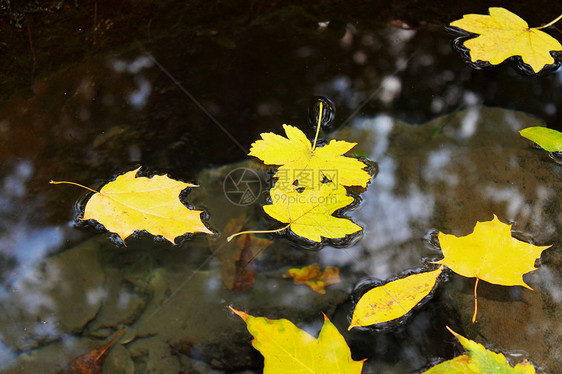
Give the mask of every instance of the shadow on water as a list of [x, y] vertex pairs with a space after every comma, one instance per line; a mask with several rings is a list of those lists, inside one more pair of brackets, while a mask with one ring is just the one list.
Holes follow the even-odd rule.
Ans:
[[[508, 62], [489, 70], [475, 71], [462, 62], [443, 26], [466, 12], [485, 13], [486, 3], [438, 6], [417, 2], [413, 5], [313, 3], [305, 5], [250, 4], [240, 7], [196, 1], [181, 5], [165, 2], [105, 6], [99, 2], [61, 2], [62, 9], [47, 12], [26, 1], [10, 7], [0, 1], [1, 100], [0, 105], [0, 271], [0, 372], [56, 372], [77, 357], [101, 346], [124, 325], [122, 342], [113, 346], [105, 359], [104, 373], [182, 372], [260, 372], [264, 360], [252, 347], [244, 323], [227, 309], [229, 305], [255, 315], [288, 319], [315, 335], [320, 328], [322, 311], [331, 318], [349, 343], [354, 359], [368, 358], [363, 372], [403, 373], [420, 370], [433, 362], [453, 357], [459, 351], [444, 325], [520, 361], [519, 352], [549, 373], [562, 371], [558, 341], [560, 326], [561, 167], [546, 152], [532, 148], [516, 132], [531, 125], [561, 126], [562, 74], [560, 70], [534, 78], [521, 74]], [[331, 128], [321, 130], [323, 138], [358, 142], [353, 151], [376, 164], [376, 174], [353, 210], [345, 213], [365, 229], [348, 244], [311, 249], [288, 234], [255, 236], [228, 246], [224, 240], [229, 230], [270, 229], [280, 224], [264, 216], [261, 205], [267, 202], [268, 168], [246, 156], [251, 145], [264, 132], [282, 133], [281, 123], [296, 125], [311, 138], [315, 136], [306, 111], [311, 98], [320, 95], [329, 98], [338, 110]], [[513, 225], [514, 235], [540, 245], [553, 244], [541, 257], [541, 267], [524, 278], [535, 290], [479, 284], [479, 324], [471, 325], [473, 281], [449, 273], [430, 300], [397, 327], [346, 332], [352, 307], [351, 293], [357, 284], [368, 279], [386, 280], [442, 256], [432, 239], [436, 231], [459, 235], [469, 234], [477, 221], [490, 220], [493, 214]], [[176, 246], [142, 232], [122, 244], [109, 233], [76, 221], [74, 209], [86, 196], [76, 187], [48, 185], [50, 179], [74, 181], [95, 188], [142, 164], [142, 175], [162, 174], [202, 186], [181, 197], [189, 206], [207, 211], [206, 222], [217, 234], [178, 238]], [[296, 286], [283, 276], [288, 269], [313, 263], [340, 268], [341, 281], [321, 296], [305, 286]], [[549, 21], [562, 5], [549, 3], [543, 12], [536, 2], [513, 9], [534, 25]], [[243, 197], [236, 188], [249, 177], [258, 189], [245, 184]], [[251, 174], [229, 174], [236, 170], [254, 170]], [[246, 261], [262, 249], [249, 268]]]

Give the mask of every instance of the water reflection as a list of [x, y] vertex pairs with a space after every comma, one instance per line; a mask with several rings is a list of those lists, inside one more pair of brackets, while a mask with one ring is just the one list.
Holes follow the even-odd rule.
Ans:
[[[472, 107], [418, 126], [407, 125], [385, 116], [356, 122], [352, 129], [343, 130], [334, 136], [359, 142], [357, 148], [379, 163], [379, 173], [362, 197], [363, 201], [352, 216], [365, 226], [365, 234], [353, 249], [356, 255], [347, 262], [357, 272], [362, 272], [373, 278], [385, 279], [404, 270], [420, 266], [423, 257], [439, 258], [441, 254], [425, 244], [423, 237], [433, 229], [457, 235], [465, 235], [471, 232], [476, 221], [488, 220], [496, 213], [503, 222], [513, 222], [516, 235], [540, 245], [559, 242], [561, 219], [559, 212], [561, 182], [555, 170], [558, 166], [549, 159], [546, 152], [533, 150], [518, 134], [518, 130], [536, 124], [536, 119], [522, 113], [482, 107]], [[479, 308], [484, 311], [479, 325], [488, 340], [505, 346], [507, 337], [494, 333], [493, 322], [516, 319], [524, 333], [519, 337], [510, 337], [509, 346], [525, 350], [540, 364], [550, 363], [556, 366], [554, 357], [544, 347], [544, 337], [554, 332], [549, 326], [556, 326], [555, 317], [547, 312], [539, 313], [545, 306], [554, 301], [561, 287], [560, 280], [553, 280], [548, 264], [528, 277], [534, 288], [543, 289], [543, 293], [533, 294], [523, 290], [489, 286], [486, 296], [479, 295]], [[452, 283], [442, 286], [459, 308], [469, 310], [470, 289], [453, 291]], [[525, 301], [530, 311], [518, 310], [528, 316], [524, 321], [495, 303], [498, 298], [514, 303]], [[556, 266], [560, 266], [559, 257], [553, 251], [542, 255]], [[410, 355], [411, 362], [423, 360], [413, 349]], [[419, 321], [421, 331], [436, 323], [430, 319], [425, 326]], [[408, 370], [416, 370], [415, 364]]]
[[[536, 125], [536, 120], [520, 113], [470, 106], [484, 104], [524, 109], [547, 119], [550, 126], [558, 124], [562, 72], [529, 80], [504, 65], [490, 72], [475, 72], [465, 67], [450, 47], [450, 37], [429, 27], [412, 30], [358, 23], [330, 21], [326, 14], [325, 22], [312, 22], [313, 30], [304, 30], [300, 23], [280, 28], [256, 18], [232, 34], [234, 48], [225, 48], [214, 41], [225, 30], [203, 33], [176, 29], [170, 38], [169, 28], [145, 46], [241, 144], [239, 148], [213, 124], [137, 46], [109, 57], [103, 53], [62, 71], [50, 71], [29, 90], [0, 109], [0, 156], [2, 160], [0, 199], [2, 254], [0, 297], [4, 311], [0, 320], [0, 361], [34, 362], [40, 369], [58, 367], [95, 346], [123, 323], [131, 328], [130, 345], [119, 346], [124, 366], [110, 366], [127, 374], [131, 365], [166, 373], [192, 368], [232, 370], [253, 366], [258, 372], [260, 362], [239, 319], [230, 319], [226, 306], [231, 303], [252, 313], [301, 322], [313, 332], [321, 312], [332, 313], [362, 277], [385, 278], [421, 264], [421, 257], [439, 257], [438, 250], [424, 246], [424, 237], [434, 229], [459, 235], [470, 232], [476, 220], [488, 220], [494, 212], [541, 245], [560, 241], [560, 167], [539, 151], [530, 149], [515, 131], [527, 125]], [[350, 248], [325, 248], [318, 252], [306, 252], [293, 242], [274, 236], [275, 244], [255, 260], [257, 278], [253, 289], [239, 295], [225, 289], [206, 243], [188, 240], [175, 249], [142, 235], [126, 248], [116, 248], [104, 235], [87, 241], [99, 232], [68, 228], [71, 209], [82, 193], [60, 188], [47, 190], [48, 179], [67, 178], [95, 187], [136, 163], [203, 185], [189, 200], [211, 212], [211, 225], [221, 231], [229, 220], [242, 214], [222, 194], [225, 171], [216, 166], [247, 158], [245, 150], [263, 131], [277, 131], [283, 122], [305, 125], [306, 104], [314, 94], [328, 96], [338, 107], [337, 125], [354, 125], [330, 136], [360, 142], [356, 149], [378, 163], [379, 171], [352, 217], [366, 228], [362, 239]], [[560, 302], [560, 258], [547, 252], [543, 266], [532, 278], [536, 294], [521, 293], [531, 315], [523, 321], [526, 335], [511, 339], [483, 328], [483, 333], [495, 345], [527, 349], [536, 360], [549, 363], [557, 360], [537, 339], [557, 320], [541, 312], [551, 301]], [[426, 353], [388, 335], [372, 337], [378, 343], [365, 355], [384, 362], [385, 354], [393, 363], [382, 372], [415, 370], [440, 349], [430, 344]], [[289, 267], [312, 263], [341, 267], [343, 282], [322, 297], [279, 277]], [[503, 316], [505, 303], [522, 299], [492, 287], [489, 294], [481, 293], [489, 315], [515, 320], [516, 315]], [[462, 282], [451, 282], [453, 302], [436, 301], [441, 309], [455, 304], [454, 316], [464, 316], [462, 295], [471, 295]], [[259, 202], [246, 208], [252, 227], [267, 227]], [[407, 327], [417, 334], [433, 327], [432, 312]], [[412, 127], [403, 123], [419, 123], [449, 113], [425, 126]]]
[[[12, 367], [16, 359], [21, 358], [22, 352], [30, 352], [34, 349], [59, 340], [92, 317], [83, 307], [92, 303], [93, 290], [84, 280], [88, 273], [83, 266], [72, 261], [66, 264], [50, 261], [49, 257], [59, 250], [68, 236], [69, 229], [74, 230], [64, 225], [41, 225], [35, 219], [35, 209], [43, 204], [42, 197], [33, 194], [33, 182], [37, 172], [31, 162], [25, 159], [11, 163], [11, 171], [3, 177], [0, 192], [0, 207], [2, 214], [0, 239], [3, 244], [1, 248], [2, 260], [2, 281], [0, 285], [0, 298], [2, 306], [2, 312], [0, 316], [0, 353], [1, 361], [0, 368], [19, 371], [18, 366]], [[92, 268], [91, 264], [87, 264], [87, 268]], [[82, 302], [80, 295], [85, 295]]]
[[145, 105], [152, 90], [152, 86], [148, 80], [142, 76], [139, 76], [134, 79], [137, 85], [136, 90], [129, 94], [128, 100], [131, 105], [137, 109], [141, 109]]
[[148, 56], [143, 55], [136, 57], [133, 61], [129, 62], [123, 59], [117, 58], [111, 61], [110, 64], [114, 71], [120, 73], [127, 72], [132, 75], [136, 75], [145, 68], [149, 68], [153, 66], [152, 60]]
[[[17, 361], [9, 369], [25, 367], [22, 356], [14, 357], [14, 350], [34, 351], [38, 358], [34, 362], [59, 368], [68, 362], [82, 341], [67, 340], [69, 334], [108, 336], [122, 324], [128, 325], [128, 344], [117, 350], [125, 367], [133, 367], [140, 357], [151, 365], [158, 365], [150, 357], [158, 350], [168, 358], [158, 367], [162, 370], [184, 367], [186, 360], [202, 360], [222, 370], [233, 370], [260, 364], [246, 338], [245, 325], [229, 317], [227, 305], [272, 318], [288, 318], [313, 331], [322, 312], [331, 312], [347, 300], [354, 285], [363, 278], [386, 278], [421, 265], [423, 257], [438, 258], [439, 252], [425, 245], [427, 234], [433, 229], [458, 235], [470, 232], [477, 220], [487, 220], [494, 213], [504, 220], [514, 221], [517, 230], [541, 245], [559, 240], [561, 223], [558, 213], [560, 180], [552, 168], [558, 166], [539, 150], [530, 148], [515, 131], [536, 120], [521, 113], [481, 107], [473, 107], [419, 126], [407, 125], [387, 115], [359, 121], [352, 126], [335, 133], [332, 137], [357, 142], [356, 150], [378, 163], [379, 172], [362, 196], [363, 201], [353, 213], [353, 218], [364, 226], [364, 236], [351, 248], [327, 248], [314, 252], [306, 252], [293, 243], [278, 238], [254, 262], [256, 279], [251, 288], [243, 292], [233, 292], [224, 288], [219, 261], [227, 261], [215, 253], [223, 247], [217, 238], [193, 239], [175, 248], [146, 236], [131, 240], [121, 252], [103, 235], [65, 252], [45, 258], [53, 248], [60, 247], [66, 235], [56, 227], [31, 228], [18, 220], [4, 234], [13, 244], [9, 253], [16, 261], [1, 293], [5, 307], [1, 320], [3, 348], [1, 355]], [[538, 291], [532, 296], [526, 289], [516, 294], [500, 287], [483, 287], [480, 299], [483, 329], [494, 325], [484, 319], [507, 318], [505, 308], [497, 309], [496, 299], [528, 305], [531, 311], [521, 330], [526, 332], [514, 343], [539, 362], [550, 362], [554, 358], [536, 342], [543, 338], [544, 326], [552, 326], [551, 316], [539, 312], [550, 299], [557, 300], [560, 288], [551, 269], [559, 265], [547, 260], [544, 269], [532, 276], [531, 282]], [[419, 336], [424, 348], [405, 343], [392, 332], [370, 337], [358, 352], [372, 359], [365, 365], [392, 371], [387, 364], [416, 371], [443, 350], [444, 345], [428, 336], [436, 324], [434, 310], [445, 305], [427, 303], [407, 326], [406, 333]], [[230, 203], [222, 190], [222, 180], [236, 167], [257, 167], [253, 164], [204, 169], [197, 178], [203, 187], [192, 191], [188, 199], [198, 206], [204, 206], [211, 214], [210, 224], [221, 232], [230, 220], [245, 214], [248, 227], [263, 227], [262, 198], [255, 205], [241, 206]], [[327, 295], [317, 295], [304, 286], [296, 286], [281, 277], [287, 268], [313, 263], [340, 267], [343, 283], [327, 287]], [[4, 179], [1, 200], [11, 202], [1, 205], [7, 214], [14, 214], [34, 173], [31, 163], [22, 160]], [[471, 290], [465, 291], [461, 280], [441, 285], [455, 311], [451, 317], [439, 318], [438, 324], [472, 309]], [[56, 359], [49, 360], [46, 343], [64, 342]], [[503, 346], [503, 338], [488, 330], [485, 336]], [[150, 254], [151, 260], [137, 270], [142, 253]], [[362, 338], [351, 334], [351, 345]], [[216, 248], [211, 256], [207, 243]], [[181, 352], [181, 360], [170, 352]]]
[[[370, 259], [367, 263], [353, 260], [353, 270], [383, 279], [406, 269], [404, 264], [419, 265], [419, 260], [414, 259], [418, 253], [418, 249], [412, 253], [403, 248], [399, 252], [395, 252], [395, 248], [406, 245], [424, 233], [413, 229], [412, 225], [419, 227], [427, 227], [429, 219], [433, 214], [434, 207], [433, 196], [422, 190], [418, 185], [400, 180], [399, 162], [388, 155], [391, 135], [394, 129], [395, 121], [386, 115], [375, 118], [358, 122], [353, 129], [363, 136], [352, 137], [350, 140], [359, 140], [358, 150], [366, 153], [369, 159], [378, 162], [378, 173], [362, 197], [363, 201], [353, 215], [354, 219], [365, 227], [363, 239], [356, 245], [366, 251], [365, 255]], [[411, 259], [398, 259], [404, 256]], [[345, 136], [349, 135], [344, 131]]]
[[152, 85], [148, 79], [139, 73], [145, 68], [149, 68], [153, 66], [153, 61], [147, 56], [141, 55], [129, 63], [122, 59], [117, 58], [111, 61], [111, 66], [115, 72], [121, 73], [126, 72], [133, 76], [137, 88], [128, 95], [128, 101], [135, 109], [141, 109], [145, 105], [152, 90]]
[[29, 222], [33, 212], [31, 207], [26, 204], [28, 191], [27, 184], [34, 174], [34, 169], [32, 163], [26, 160], [22, 160], [13, 164], [13, 171], [5, 176], [0, 191], [0, 209], [3, 219], [0, 223], [2, 228], [0, 239], [3, 244], [1, 252], [5, 259], [2, 277], [6, 284], [11, 285], [26, 275], [53, 250], [60, 246], [64, 237], [59, 227], [35, 227]]

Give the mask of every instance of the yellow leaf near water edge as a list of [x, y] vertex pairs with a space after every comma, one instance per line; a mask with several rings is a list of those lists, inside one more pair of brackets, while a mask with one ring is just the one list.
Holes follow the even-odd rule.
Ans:
[[368, 291], [358, 301], [353, 313], [352, 320], [348, 329], [373, 325], [390, 321], [397, 319], [405, 315], [430, 293], [443, 269], [441, 265], [437, 270], [409, 275], [403, 278], [392, 281]]
[[447, 327], [447, 328], [459, 341], [468, 353], [443, 362], [435, 366], [424, 372], [424, 374], [446, 374], [463, 373], [472, 374], [487, 373], [510, 374], [536, 374], [535, 368], [526, 360], [512, 367], [508, 362], [503, 354], [488, 350], [480, 344], [466, 338]]
[[106, 229], [119, 235], [123, 241], [137, 230], [145, 230], [154, 235], [160, 235], [173, 243], [175, 238], [186, 233], [200, 232], [209, 234], [213, 234], [201, 221], [201, 210], [190, 210], [179, 200], [179, 195], [185, 188], [197, 186], [191, 184], [178, 181], [165, 176], [156, 175], [151, 178], [136, 177], [139, 168], [121, 175], [105, 185], [88, 200], [82, 220], [94, 219], [103, 225]]
[[267, 165], [281, 165], [275, 175], [278, 180], [277, 185], [291, 186], [296, 179], [300, 187], [317, 187], [325, 178], [337, 184], [344, 186], [357, 186], [366, 187], [370, 179], [369, 173], [363, 170], [367, 165], [354, 158], [344, 156], [356, 143], [334, 140], [322, 147], [313, 146], [304, 133], [296, 127], [288, 125], [283, 125], [287, 138], [270, 132], [261, 134], [262, 139], [253, 143], [249, 155], [259, 158]]
[[336, 217], [331, 215], [337, 210], [351, 204], [354, 200], [352, 196], [347, 196], [345, 187], [331, 183], [321, 183], [317, 188], [299, 188], [292, 186], [288, 188], [276, 185], [270, 192], [273, 204], [263, 206], [264, 211], [273, 218], [288, 224], [291, 230], [297, 235], [316, 242], [321, 242], [321, 237], [333, 239], [342, 238], [363, 229], [349, 219]]
[[336, 284], [340, 282], [339, 269], [335, 267], [327, 267], [322, 271], [321, 267], [317, 264], [313, 264], [302, 268], [292, 268], [287, 271], [288, 275], [292, 277], [295, 285], [307, 285], [314, 291], [320, 294], [326, 294], [325, 287], [332, 284]]
[[523, 274], [535, 270], [535, 260], [540, 257], [540, 253], [551, 246], [536, 246], [516, 239], [511, 236], [511, 225], [503, 224], [495, 215], [491, 221], [477, 222], [472, 233], [463, 237], [458, 237], [449, 234], [439, 233], [438, 238], [444, 258], [436, 263], [445, 265], [456, 273], [466, 277], [473, 277], [477, 279], [475, 286], [475, 312], [472, 320], [476, 320], [476, 289], [479, 279], [495, 284], [507, 286], [521, 286], [531, 289], [523, 280]]
[[328, 318], [324, 315], [324, 323], [318, 337], [315, 338], [297, 327], [291, 322], [285, 319], [273, 320], [262, 317], [255, 317], [231, 307], [229, 308], [245, 321], [249, 332], [254, 336], [251, 344], [264, 356], [264, 374], [361, 374], [363, 361], [354, 361], [351, 357], [351, 352], [345, 340]]
[[513, 56], [521, 56], [523, 62], [531, 67], [536, 74], [545, 67], [556, 62], [549, 52], [554, 51], [562, 51], [562, 46], [560, 42], [538, 28], [529, 28], [527, 22], [515, 14], [501, 7], [492, 7], [488, 9], [490, 15], [470, 14], [464, 15], [462, 19], [454, 21], [449, 25], [465, 30], [470, 33], [479, 34], [479, 36], [466, 40], [463, 45], [469, 50], [472, 62], [481, 61], [488, 61], [491, 65], [496, 65]]

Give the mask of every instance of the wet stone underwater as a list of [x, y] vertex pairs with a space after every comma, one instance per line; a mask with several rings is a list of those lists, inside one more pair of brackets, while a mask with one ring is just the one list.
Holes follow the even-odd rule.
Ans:
[[[464, 13], [486, 10], [461, 8], [438, 14], [421, 12], [415, 25], [407, 11], [395, 6], [369, 18], [330, 6], [325, 11], [299, 6], [232, 11], [232, 17], [219, 25], [209, 7], [189, 19], [189, 4], [177, 10], [143, 4], [126, 18], [115, 11], [80, 2], [78, 8], [66, 3], [59, 13], [27, 15], [18, 30], [7, 22], [0, 31], [22, 41], [2, 52], [25, 67], [25, 73], [1, 76], [12, 92], [3, 92], [0, 107], [0, 238], [0, 373], [65, 373], [73, 359], [103, 346], [122, 328], [121, 336], [104, 357], [102, 373], [261, 373], [264, 359], [254, 348], [244, 322], [227, 308], [231, 306], [257, 316], [287, 319], [316, 337], [326, 313], [346, 339], [355, 360], [367, 359], [362, 373], [417, 373], [434, 363], [459, 355], [463, 350], [444, 326], [507, 356], [513, 364], [528, 358], [540, 373], [562, 373], [561, 318], [562, 165], [517, 134], [524, 127], [543, 126], [561, 129], [562, 70], [530, 78], [509, 62], [488, 70], [473, 70], [462, 61], [443, 25]], [[315, 132], [306, 114], [311, 100], [318, 95], [331, 99], [337, 111], [331, 127], [321, 132], [322, 143], [335, 138], [358, 143], [352, 151], [371, 162], [373, 178], [346, 215], [363, 228], [362, 233], [343, 242], [314, 245], [284, 233], [256, 235], [251, 245], [265, 249], [247, 266], [244, 279], [233, 276], [248, 259], [241, 256], [238, 240], [226, 245], [226, 236], [238, 230], [279, 228], [260, 208], [267, 203], [270, 169], [246, 153], [263, 132], [283, 134], [282, 123], [298, 126], [312, 140]], [[438, 231], [460, 236], [469, 234], [477, 221], [491, 220], [494, 214], [511, 225], [514, 237], [538, 245], [554, 245], [542, 254], [539, 268], [523, 278], [534, 290], [480, 283], [478, 290], [478, 323], [472, 324], [474, 281], [446, 271], [430, 299], [398, 324], [347, 331], [356, 293], [367, 285], [427, 267], [429, 262], [443, 257], [435, 238]], [[75, 187], [49, 185], [49, 180], [70, 180], [98, 189], [121, 173], [140, 167], [142, 176], [161, 174], [200, 186], [180, 195], [191, 208], [204, 210], [203, 220], [215, 235], [186, 235], [173, 244], [140, 231], [123, 243], [94, 222], [79, 221], [90, 193]], [[324, 296], [283, 276], [289, 268], [316, 264], [338, 267], [342, 282], [327, 287]], [[95, 27], [66, 34], [46, 27], [67, 17], [77, 23], [95, 13]], [[245, 198], [233, 192], [230, 178], [244, 173], [253, 178]], [[142, 24], [136, 37], [124, 38], [123, 28]], [[60, 41], [60, 51], [43, 52], [52, 39]], [[57, 52], [68, 59], [57, 65]], [[81, 54], [87, 46], [93, 53]]]

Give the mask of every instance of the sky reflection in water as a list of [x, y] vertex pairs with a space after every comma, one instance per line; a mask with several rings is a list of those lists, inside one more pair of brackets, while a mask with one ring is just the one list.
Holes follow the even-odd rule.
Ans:
[[[326, 266], [349, 266], [349, 280], [338, 289], [345, 299], [358, 277], [386, 278], [422, 265], [421, 258], [440, 256], [423, 241], [432, 229], [465, 236], [478, 220], [489, 220], [494, 212], [542, 245], [561, 240], [559, 166], [525, 144], [515, 131], [538, 122], [520, 113], [479, 107], [498, 92], [498, 80], [484, 83], [497, 91], [481, 93], [458, 82], [478, 74], [464, 69], [450, 49], [448, 37], [411, 30], [388, 28], [375, 32], [348, 25], [336, 41], [326, 33], [316, 35], [341, 61], [326, 60], [327, 48], [308, 39], [275, 54], [255, 50], [266, 59], [260, 67], [248, 63], [247, 51], [257, 48], [251, 41], [227, 53], [222, 46], [208, 46], [209, 61], [189, 51], [179, 56], [180, 64], [167, 63], [168, 54], [154, 47], [155, 54], [211, 113], [247, 147], [264, 130], [279, 133], [283, 121], [312, 131], [295, 113], [306, 112], [304, 105], [315, 94], [325, 95], [338, 104], [337, 125], [343, 128], [328, 137], [360, 142], [357, 148], [378, 164], [378, 174], [362, 197], [362, 203], [350, 215], [365, 228], [362, 239], [349, 248], [326, 248], [310, 256]], [[139, 259], [126, 250], [157, 247], [149, 236], [125, 249], [117, 247], [102, 233], [99, 242], [86, 242], [97, 234], [67, 227], [70, 211], [81, 192], [48, 186], [48, 179], [64, 177], [95, 186], [137, 163], [196, 182], [203, 168], [218, 176], [217, 167], [247, 157], [165, 76], [145, 53], [136, 50], [121, 56], [102, 56], [60, 76], [36, 83], [34, 98], [21, 101], [0, 120], [2, 135], [8, 135], [0, 196], [2, 254], [4, 261], [0, 297], [7, 311], [0, 335], [0, 362], [9, 363], [18, 349], [33, 350], [61, 338], [66, 343], [68, 333], [81, 333], [89, 320], [112, 301], [123, 315], [93, 322], [103, 334], [125, 321], [147, 335], [138, 321], [150, 314], [156, 327], [164, 326], [156, 346], [170, 348], [171, 343], [182, 343], [177, 326], [227, 314], [226, 305], [233, 301], [254, 307], [273, 295], [277, 304], [267, 311], [278, 312], [291, 308], [319, 315], [323, 305], [306, 287], [293, 287], [270, 268], [258, 280], [255, 291], [238, 297], [225, 290], [212, 265], [197, 268], [209, 254], [206, 247], [199, 250], [188, 241], [170, 262], [159, 251], [153, 259], [157, 264], [141, 276], [112, 268], [111, 259], [102, 267], [98, 255], [109, 247], [129, 261]], [[531, 279], [557, 303], [562, 299], [556, 258], [542, 267]], [[92, 314], [69, 329], [61, 325], [68, 303], [75, 303]], [[87, 288], [80, 289], [68, 268], [83, 263], [94, 270]], [[91, 251], [80, 246], [61, 252], [74, 231], [79, 232], [79, 244], [92, 245]], [[539, 106], [553, 116], [557, 110], [555, 96], [548, 96]], [[189, 259], [194, 261], [186, 267], [195, 280], [182, 287], [186, 275], [175, 269]], [[228, 320], [219, 326], [221, 331], [243, 331], [239, 321]], [[219, 206], [221, 210], [209, 210], [211, 226], [232, 207]], [[524, 329], [542, 332], [540, 324], [550, 320], [530, 319]], [[519, 86], [538, 83], [504, 72]], [[438, 117], [425, 126], [404, 125], [450, 113], [452, 118]], [[208, 208], [212, 197], [204, 195], [193, 203]], [[65, 263], [56, 261], [74, 251], [82, 256]], [[166, 325], [152, 312], [161, 306], [167, 319]], [[204, 325], [192, 327], [197, 340], [204, 336]], [[256, 261], [264, 267], [276, 262], [265, 255]], [[180, 298], [185, 294], [195, 300], [186, 306], [170, 295]], [[163, 303], [146, 306], [148, 292]], [[73, 298], [59, 298], [55, 290], [68, 291]], [[54, 259], [45, 274], [40, 261]], [[401, 357], [424, 358], [409, 349]], [[535, 333], [526, 347], [523, 341], [517, 348], [531, 350]], [[547, 352], [538, 353], [536, 360], [551, 360]], [[197, 305], [215, 305], [216, 309], [196, 310]], [[534, 298], [529, 305], [540, 310], [543, 305]], [[216, 194], [211, 185], [202, 185], [201, 190]], [[127, 314], [134, 306], [147, 314]], [[193, 320], [176, 311], [192, 311]], [[111, 273], [118, 281], [106, 286]], [[305, 325], [313, 331], [316, 323], [307, 321]], [[556, 80], [562, 84], [562, 72], [556, 72]], [[263, 219], [254, 219], [255, 226], [264, 225]], [[284, 55], [296, 60], [286, 65]], [[555, 95], [556, 90], [545, 89], [545, 94]], [[280, 239], [278, 246], [291, 247]], [[432, 324], [427, 317], [419, 324]], [[213, 360], [201, 353], [200, 359]]]

